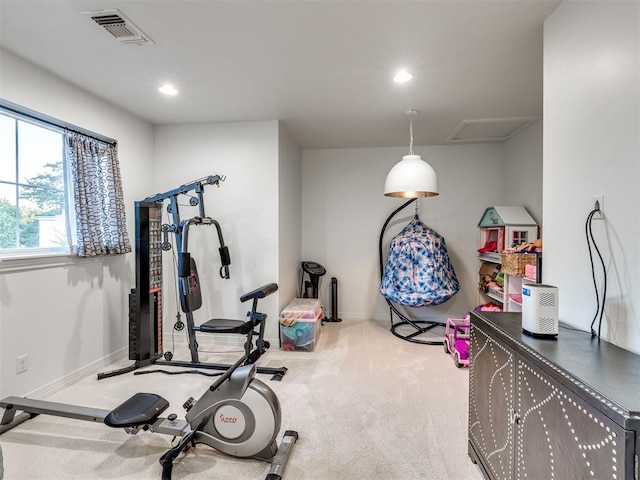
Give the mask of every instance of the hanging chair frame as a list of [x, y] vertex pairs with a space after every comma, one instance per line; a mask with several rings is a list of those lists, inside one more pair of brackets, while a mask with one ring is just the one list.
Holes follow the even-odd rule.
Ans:
[[[446, 326], [444, 322], [428, 320], [413, 320], [399, 310], [394, 303], [385, 297], [387, 303], [390, 311], [390, 330], [393, 335], [401, 339], [414, 343], [428, 345], [443, 345], [444, 341], [444, 336], [439, 340], [420, 338], [421, 335], [428, 333], [434, 328]], [[382, 227], [379, 239], [379, 258], [380, 280], [382, 281], [384, 274], [383, 241], [388, 225], [395, 216], [405, 208], [417, 200], [417, 198], [412, 198], [403, 204], [389, 215]], [[408, 326], [411, 333], [405, 334], [399, 332], [398, 328]], [[394, 323], [394, 313], [399, 318]]]

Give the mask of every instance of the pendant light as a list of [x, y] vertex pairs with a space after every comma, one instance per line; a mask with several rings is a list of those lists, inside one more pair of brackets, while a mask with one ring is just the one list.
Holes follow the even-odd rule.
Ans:
[[414, 154], [413, 149], [413, 120], [418, 113], [414, 108], [406, 112], [410, 122], [410, 143], [409, 154], [402, 157], [402, 160], [395, 165], [389, 172], [386, 178], [384, 188], [384, 195], [394, 197], [413, 198], [437, 196], [439, 194], [437, 174], [433, 168], [418, 155]]

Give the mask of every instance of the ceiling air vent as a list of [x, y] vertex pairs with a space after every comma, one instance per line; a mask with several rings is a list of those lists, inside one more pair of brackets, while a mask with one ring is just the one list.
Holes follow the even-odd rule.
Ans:
[[91, 19], [119, 41], [124, 44], [134, 44], [141, 45], [154, 42], [147, 36], [135, 25], [128, 19], [117, 9], [110, 9], [108, 10], [100, 10], [85, 12]]

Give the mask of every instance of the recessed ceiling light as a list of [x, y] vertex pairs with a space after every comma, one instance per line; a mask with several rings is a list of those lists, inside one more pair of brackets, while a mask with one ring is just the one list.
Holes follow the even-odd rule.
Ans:
[[405, 70], [401, 70], [397, 72], [393, 78], [394, 81], [398, 83], [404, 83], [408, 81], [412, 78], [411, 74]]
[[171, 85], [167, 84], [163, 85], [159, 88], [160, 92], [166, 95], [177, 95], [178, 91]]

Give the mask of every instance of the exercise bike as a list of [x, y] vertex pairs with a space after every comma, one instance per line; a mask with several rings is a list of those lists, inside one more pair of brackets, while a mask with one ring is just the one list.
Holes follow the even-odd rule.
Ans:
[[[4, 413], [0, 419], [0, 435], [23, 422], [40, 414], [49, 415], [102, 423], [112, 428], [123, 428], [129, 435], [145, 431], [181, 437], [180, 441], [159, 459], [162, 469], [162, 480], [170, 480], [174, 461], [182, 452], [197, 444], [202, 443], [231, 456], [245, 458], [253, 458], [272, 462], [267, 480], [281, 479], [298, 435], [296, 431], [286, 431], [279, 447], [275, 441], [281, 426], [281, 409], [277, 396], [266, 384], [256, 378], [256, 362], [265, 350], [260, 347], [250, 352], [246, 353], [227, 370], [196, 400], [189, 398], [185, 403], [186, 414], [184, 419], [180, 419], [173, 413], [164, 418], [159, 416], [169, 407], [169, 402], [159, 395], [151, 393], [137, 393], [111, 411], [93, 408], [11, 396], [0, 401], [0, 408], [4, 408]], [[257, 311], [257, 302], [278, 290], [277, 284], [271, 283], [244, 295], [239, 300], [243, 303], [252, 299], [253, 304], [248, 316], [267, 318]]]

